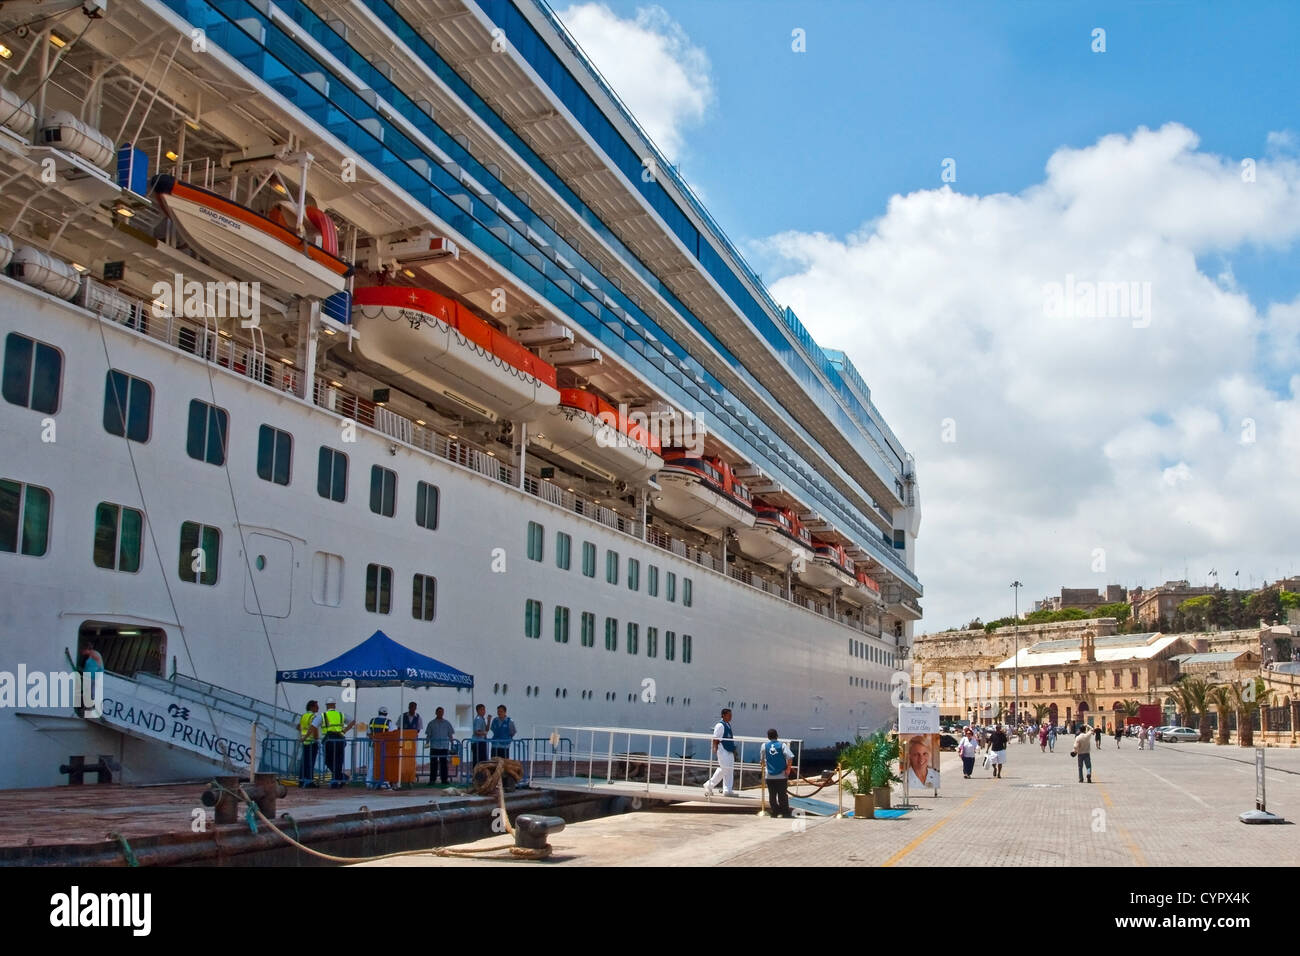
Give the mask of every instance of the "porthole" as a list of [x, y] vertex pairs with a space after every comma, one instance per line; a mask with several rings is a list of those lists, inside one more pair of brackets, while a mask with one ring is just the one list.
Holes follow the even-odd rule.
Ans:
[[504, 694], [508, 693], [508, 684], [504, 683], [501, 686], [501, 692], [504, 696]]
[[500, 683], [494, 683], [493, 688], [493, 693], [496, 694], [500, 692]]
[[255, 561], [255, 566], [257, 570], [261, 571], [265, 569], [267, 563], [265, 555], [258, 555]]

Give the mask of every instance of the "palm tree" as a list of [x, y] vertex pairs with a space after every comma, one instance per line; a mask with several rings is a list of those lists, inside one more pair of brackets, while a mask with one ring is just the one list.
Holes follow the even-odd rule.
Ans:
[[1228, 716], [1233, 708], [1233, 696], [1229, 685], [1212, 685], [1206, 689], [1208, 701], [1214, 706], [1218, 719], [1218, 726], [1216, 738], [1216, 745], [1227, 745], [1229, 735]]
[[1261, 677], [1229, 685], [1232, 703], [1238, 715], [1239, 745], [1245, 747], [1253, 747], [1253, 714], [1265, 704], [1270, 693]]
[[1034, 704], [1033, 708], [1035, 716], [1035, 724], [1040, 725], [1044, 722], [1050, 713], [1050, 707], [1045, 704]]
[[1137, 717], [1140, 712], [1141, 706], [1140, 702], [1134, 699], [1126, 699], [1121, 704], [1121, 709], [1125, 719], [1124, 723], [1127, 728], [1129, 719]]
[[1184, 716], [1189, 726], [1199, 718], [1200, 742], [1208, 742], [1210, 738], [1209, 705], [1209, 684], [1201, 677], [1187, 677], [1179, 682], [1174, 692]]

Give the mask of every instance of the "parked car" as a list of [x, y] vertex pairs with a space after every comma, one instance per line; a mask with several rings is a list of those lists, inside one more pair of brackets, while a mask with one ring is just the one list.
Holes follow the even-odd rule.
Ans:
[[958, 742], [956, 738], [949, 734], [943, 734], [940, 738], [940, 751], [956, 751]]
[[1200, 737], [1199, 731], [1190, 728], [1182, 727], [1172, 727], [1164, 730], [1159, 736], [1160, 740], [1168, 742], [1185, 742], [1198, 741]]

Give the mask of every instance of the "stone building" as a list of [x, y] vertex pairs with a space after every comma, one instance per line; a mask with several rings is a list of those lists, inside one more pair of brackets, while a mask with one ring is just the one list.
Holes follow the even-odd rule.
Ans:
[[1104, 593], [1092, 588], [1068, 588], [1062, 587], [1059, 596], [1050, 596], [1034, 603], [1033, 611], [1046, 610], [1058, 611], [1069, 608], [1076, 608], [1088, 611], [1094, 610], [1108, 604], [1124, 602], [1128, 600], [1128, 591], [1122, 585], [1108, 585]]
[[1185, 579], [1180, 581], [1168, 581], [1161, 585], [1151, 589], [1135, 588], [1129, 594], [1132, 620], [1151, 627], [1159, 626], [1161, 620], [1170, 621], [1181, 603], [1191, 598], [1213, 593], [1214, 588], [1208, 587], [1191, 586]]

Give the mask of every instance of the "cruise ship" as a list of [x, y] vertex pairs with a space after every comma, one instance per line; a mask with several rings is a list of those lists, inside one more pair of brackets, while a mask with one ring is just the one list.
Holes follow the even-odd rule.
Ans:
[[[112, 762], [121, 781], [145, 783], [211, 773], [196, 740], [238, 764], [250, 743], [223, 720], [240, 705], [282, 719], [331, 689], [276, 683], [276, 672], [327, 662], [378, 632], [474, 677], [474, 686], [415, 691], [426, 720], [437, 705], [464, 728], [476, 703], [507, 704], [523, 736], [577, 724], [707, 732], [726, 705], [740, 734], [779, 733], [824, 748], [891, 720], [890, 682], [922, 611], [914, 561], [920, 514], [915, 466], [844, 351], [825, 350], [763, 284], [543, 0], [18, 0], [0, 5], [0, 312], [4, 399], [0, 406], [0, 710], [5, 748], [0, 788], [66, 784], [70, 762]], [[94, 713], [54, 699], [55, 676], [82, 665], [90, 649], [101, 658], [117, 707]], [[403, 699], [395, 689], [361, 691], [348, 716]], [[186, 688], [162, 717], [121, 697], [157, 703]], [[208, 713], [207, 731], [164, 734]]]

